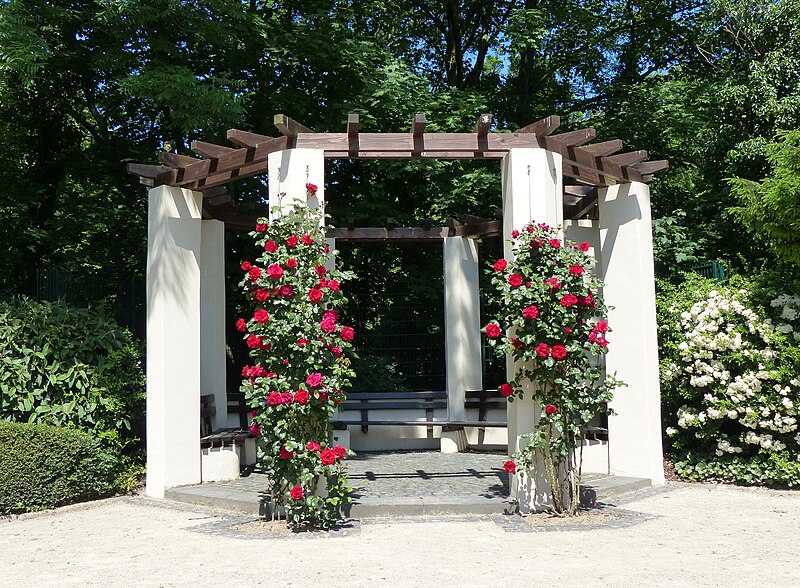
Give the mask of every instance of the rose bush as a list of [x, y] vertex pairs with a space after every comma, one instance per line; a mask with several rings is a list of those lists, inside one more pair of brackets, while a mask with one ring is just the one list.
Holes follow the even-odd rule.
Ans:
[[660, 283], [658, 305], [661, 364], [661, 384], [667, 440], [679, 475], [692, 479], [713, 478], [746, 483], [800, 485], [800, 434], [798, 430], [798, 404], [800, 400], [800, 299], [795, 296], [768, 292], [735, 275], [727, 286], [701, 277], [690, 277], [678, 287]]
[[330, 419], [345, 396], [343, 390], [353, 375], [347, 355], [355, 334], [352, 328], [341, 324], [338, 308], [347, 303], [340, 285], [352, 276], [326, 266], [334, 254], [328, 248], [320, 223], [322, 212], [297, 205], [290, 213], [283, 209], [280, 216], [271, 222], [261, 218], [252, 234], [263, 253], [258, 259], [241, 263], [244, 276], [240, 284], [255, 310], [247, 317], [238, 318], [236, 325], [251, 351], [253, 365], [244, 366], [242, 389], [252, 409], [252, 433], [261, 439], [260, 463], [270, 475], [273, 506], [284, 505], [289, 523], [294, 525], [309, 524], [327, 528], [336, 520], [350, 493], [343, 463], [348, 451], [339, 446], [332, 447]]
[[489, 342], [501, 356], [509, 354], [518, 364], [514, 379], [500, 386], [499, 391], [510, 403], [528, 393], [543, 409], [535, 429], [527, 434], [528, 445], [505, 463], [504, 468], [513, 473], [520, 466], [528, 471], [538, 454], [542, 457], [550, 485], [552, 502], [556, 511], [574, 514], [579, 506], [582, 449], [587, 424], [600, 413], [609, 413], [608, 402], [620, 381], [604, 374], [602, 355], [607, 352], [609, 327], [605, 319], [606, 309], [599, 294], [602, 285], [592, 272], [594, 261], [587, 243], [562, 242], [557, 229], [541, 224], [530, 223], [521, 231], [512, 232], [513, 259], [502, 259], [493, 263], [490, 272], [501, 312], [484, 330]]

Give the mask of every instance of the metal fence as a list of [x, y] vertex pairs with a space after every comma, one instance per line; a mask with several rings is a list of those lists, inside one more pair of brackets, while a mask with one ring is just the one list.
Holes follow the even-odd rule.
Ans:
[[693, 268], [692, 271], [699, 274], [705, 278], [714, 279], [722, 283], [727, 282], [728, 278], [726, 274], [724, 265], [720, 262], [717, 261], [705, 264]]

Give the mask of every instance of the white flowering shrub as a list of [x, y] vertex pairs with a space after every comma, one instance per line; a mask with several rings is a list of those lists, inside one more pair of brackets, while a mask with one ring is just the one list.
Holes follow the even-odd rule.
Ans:
[[667, 443], [672, 449], [678, 475], [692, 479], [715, 478], [753, 484], [800, 485], [800, 432], [798, 428], [800, 387], [800, 297], [770, 294], [735, 276], [728, 285], [693, 276], [678, 287], [661, 283], [658, 303], [662, 393]]

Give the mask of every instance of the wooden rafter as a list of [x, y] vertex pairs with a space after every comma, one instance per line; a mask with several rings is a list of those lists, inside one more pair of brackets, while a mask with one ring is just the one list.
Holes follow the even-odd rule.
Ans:
[[358, 114], [349, 114], [344, 133], [316, 133], [285, 115], [279, 114], [274, 117], [274, 124], [282, 136], [272, 137], [238, 129], [229, 130], [226, 137], [239, 148], [234, 148], [197, 141], [192, 143], [191, 150], [203, 158], [198, 158], [164, 152], [158, 157], [163, 165], [129, 164], [128, 171], [140, 178], [140, 182], [148, 186], [169, 185], [204, 190], [241, 178], [265, 173], [269, 153], [294, 148], [321, 149], [326, 158], [373, 159], [501, 159], [512, 148], [542, 148], [561, 155], [563, 173], [586, 185], [602, 186], [633, 181], [649, 181], [653, 174], [669, 167], [666, 161], [646, 161], [647, 153], [643, 151], [615, 154], [623, 148], [620, 140], [590, 143], [595, 137], [595, 129], [588, 128], [554, 134], [560, 123], [559, 116], [549, 116], [511, 133], [492, 133], [493, 116], [489, 114], [481, 114], [472, 133], [425, 133], [426, 115], [416, 114], [408, 133], [379, 133], [361, 132]]

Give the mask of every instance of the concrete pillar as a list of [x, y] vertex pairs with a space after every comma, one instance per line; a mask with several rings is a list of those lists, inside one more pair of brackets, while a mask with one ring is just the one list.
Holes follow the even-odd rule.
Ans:
[[[519, 230], [530, 221], [543, 222], [554, 226], [563, 224], [563, 193], [560, 154], [540, 149], [511, 149], [502, 162], [503, 223], [504, 257], [508, 260], [514, 259], [509, 241], [513, 230]], [[548, 486], [542, 465], [537, 463], [530, 475], [521, 472], [511, 477], [511, 496], [517, 500], [521, 511], [540, 510], [549, 504]], [[538, 421], [540, 408], [530, 399], [528, 388], [525, 400], [516, 400], [508, 406], [509, 455], [527, 445], [527, 440], [520, 436], [532, 430]], [[507, 370], [509, 379], [513, 378], [518, 365], [508, 357]]]
[[606, 365], [607, 373], [615, 373], [628, 386], [615, 391], [612, 406], [618, 415], [609, 417], [609, 434], [610, 468], [613, 474], [650, 478], [653, 484], [664, 484], [661, 425], [659, 374], [656, 320], [652, 229], [649, 187], [641, 182], [613, 186], [599, 190], [599, 221], [604, 299], [611, 308], [608, 321], [611, 328]]
[[473, 240], [461, 237], [449, 237], [444, 239], [443, 252], [444, 280], [445, 330], [446, 371], [449, 420], [464, 420], [466, 416], [464, 405], [466, 389], [480, 389], [482, 385], [482, 369], [479, 283], [477, 246]]
[[[307, 204], [311, 208], [316, 208], [324, 206], [324, 149], [289, 149], [281, 151], [270, 153], [268, 157], [268, 187], [270, 203], [270, 219], [275, 214], [274, 207], [288, 207], [296, 203]], [[306, 185], [310, 183], [317, 186], [316, 196], [308, 197]]]
[[162, 498], [166, 488], [201, 482], [200, 443], [201, 333], [201, 277], [202, 195], [198, 192], [165, 186], [149, 190], [148, 203], [147, 304], [147, 495]]
[[201, 357], [200, 368], [200, 386], [202, 395], [213, 395], [216, 414], [211, 418], [213, 430], [239, 426], [239, 415], [232, 415], [236, 422], [230, 424], [227, 414], [225, 316], [225, 242], [224, 223], [217, 220], [202, 220], [201, 233], [200, 280], [200, 311], [201, 315], [200, 332]]

